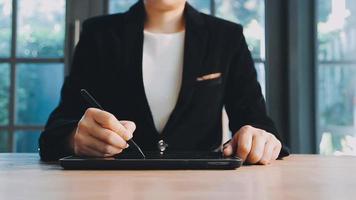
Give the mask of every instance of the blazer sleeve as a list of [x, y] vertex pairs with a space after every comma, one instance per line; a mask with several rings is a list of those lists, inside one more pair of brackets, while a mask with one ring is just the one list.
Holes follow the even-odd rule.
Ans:
[[95, 39], [87, 27], [86, 22], [84, 22], [79, 42], [76, 47], [74, 54], [70, 72], [68, 76], [66, 77], [61, 90], [61, 96], [59, 104], [52, 113], [51, 113], [43, 131], [40, 136], [39, 141], [40, 156], [43, 161], [50, 161], [57, 160], [62, 157], [67, 156], [73, 153], [69, 147], [69, 137], [73, 131], [86, 109], [85, 103], [80, 96], [80, 89], [89, 87], [89, 78], [93, 73], [91, 72], [98, 61], [96, 52], [97, 50], [95, 42]]
[[227, 84], [225, 95], [225, 106], [229, 119], [229, 127], [233, 135], [244, 125], [250, 125], [256, 128], [262, 129], [275, 135], [282, 143], [282, 148], [279, 157], [289, 156], [289, 151], [284, 144], [272, 120], [267, 114], [265, 101], [261, 91], [260, 85], [257, 79], [257, 75], [252, 57], [243, 34], [242, 27], [239, 26], [237, 35], [239, 35], [239, 39], [235, 47], [235, 51], [232, 57], [228, 73]]

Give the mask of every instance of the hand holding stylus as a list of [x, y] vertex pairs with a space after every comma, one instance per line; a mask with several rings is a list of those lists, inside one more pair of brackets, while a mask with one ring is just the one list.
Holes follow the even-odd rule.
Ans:
[[73, 141], [73, 147], [75, 155], [80, 155], [100, 157], [109, 157], [120, 153], [129, 146], [127, 141], [131, 139], [134, 131], [136, 127], [134, 122], [128, 121], [118, 121], [115, 116], [108, 112], [95, 108], [88, 108], [82, 118], [79, 122], [74, 134]]
[[143, 159], [145, 157], [142, 151], [132, 139], [133, 133], [136, 128], [135, 123], [130, 121], [119, 121], [113, 114], [106, 112], [94, 98], [84, 89], [80, 90], [82, 96], [92, 108], [88, 108], [82, 118], [79, 122], [74, 134], [72, 141], [73, 148], [76, 155], [81, 155], [101, 157], [109, 157], [120, 153], [129, 146], [129, 143], [135, 146], [142, 155]]

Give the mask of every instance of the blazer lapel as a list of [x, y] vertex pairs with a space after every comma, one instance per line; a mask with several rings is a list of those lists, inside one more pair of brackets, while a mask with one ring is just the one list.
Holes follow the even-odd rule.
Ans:
[[162, 138], [174, 128], [175, 124], [181, 117], [184, 112], [188, 107], [194, 92], [196, 84], [195, 83], [204, 59], [206, 52], [207, 47], [208, 33], [204, 25], [204, 20], [202, 15], [187, 3], [186, 2], [185, 15], [186, 27], [186, 31], [184, 49], [183, 75], [182, 79], [182, 83], [176, 106], [171, 114], [169, 119], [161, 134]]
[[154, 133], [154, 135], [146, 136], [153, 138], [158, 137], [158, 133], [155, 127], [152, 114], [145, 93], [143, 82], [142, 70], [143, 44], [143, 35], [145, 15], [146, 15], [144, 7], [143, 1], [139, 1], [139, 2], [132, 6], [126, 14], [125, 22], [124, 39], [124, 50], [125, 48], [124, 59], [125, 65], [124, 73], [127, 77], [128, 83], [130, 86], [130, 93], [133, 93], [129, 96], [133, 97], [132, 102], [135, 102], [135, 108], [132, 112], [138, 113], [136, 115], [143, 119], [139, 120], [145, 121], [145, 129], [148, 131], [141, 131], [145, 134]]

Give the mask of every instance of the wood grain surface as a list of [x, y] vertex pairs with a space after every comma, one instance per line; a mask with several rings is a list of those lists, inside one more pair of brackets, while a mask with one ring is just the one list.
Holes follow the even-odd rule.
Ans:
[[216, 199], [241, 199], [245, 200], [252, 199], [290, 200], [297, 199], [334, 199], [339, 200], [346, 199], [351, 200], [356, 199], [356, 157], [326, 157], [315, 155], [293, 155], [282, 160], [276, 161], [270, 165], [266, 166], [257, 165], [253, 166], [244, 166], [236, 170], [223, 171], [213, 170], [209, 171], [199, 170], [177, 170], [163, 171], [159, 170], [141, 171], [65, 171], [56, 163], [41, 163], [37, 154], [0, 154], [0, 200], [10, 199], [59, 200], [83, 199], [87, 200], [96, 199], [102, 200], [121, 199], [125, 200], [134, 199]]

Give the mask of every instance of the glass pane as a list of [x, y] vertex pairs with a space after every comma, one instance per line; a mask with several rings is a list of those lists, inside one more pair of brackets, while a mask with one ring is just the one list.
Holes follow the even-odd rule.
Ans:
[[14, 144], [13, 146], [14, 152], [38, 152], [38, 140], [40, 135], [40, 131], [16, 131], [14, 137]]
[[[109, 13], [118, 13], [127, 11], [133, 4], [137, 2], [137, 0], [110, 0], [109, 5]], [[198, 10], [205, 13], [209, 14], [210, 12], [210, 0], [188, 0], [189, 3]]]
[[319, 135], [321, 139], [319, 148], [321, 154], [332, 155], [356, 155], [356, 60], [354, 56], [356, 55], [356, 1], [352, 0], [318, 0], [317, 6], [318, 32], [318, 58], [319, 62], [318, 69], [318, 113]]
[[4, 131], [0, 131], [0, 153], [7, 152], [9, 152], [8, 137], [8, 133]]
[[322, 137], [322, 140], [320, 144], [320, 152], [323, 154], [349, 154], [356, 155], [356, 64], [354, 65], [319, 65], [318, 74], [318, 112], [320, 129]]
[[32, 58], [43, 57], [63, 57], [65, 29], [65, 0], [48, 1], [40, 0], [18, 0], [18, 15], [17, 48], [17, 57], [28, 57]]
[[189, 4], [191, 4], [193, 7], [201, 12], [208, 14], [212, 13], [211, 12], [211, 6], [210, 8], [211, 1], [209, 0], [188, 0]]
[[216, 16], [238, 23], [244, 26], [244, 33], [251, 52], [254, 58], [258, 58], [265, 59], [265, 3], [264, 5], [265, 0], [215, 0], [216, 6]]
[[0, 57], [9, 57], [10, 55], [11, 35], [11, 26], [12, 6], [12, 1], [10, 0], [0, 0], [0, 48]]
[[64, 79], [64, 68], [63, 64], [20, 64], [17, 66], [16, 83], [16, 118], [15, 120], [17, 124], [24, 124], [41, 125], [45, 123], [50, 113], [58, 103], [60, 94], [60, 90]]
[[257, 72], [257, 76], [259, 83], [260, 83], [263, 96], [266, 97], [265, 94], [266, 96], [266, 89], [265, 85], [266, 87], [265, 72], [265, 67], [264, 63], [255, 63], [255, 67]]
[[8, 122], [8, 112], [9, 98], [9, 94], [10, 76], [10, 68], [8, 64], [2, 64], [0, 63], [0, 107], [0, 125], [6, 125]]
[[355, 60], [356, 48], [356, 0], [318, 0], [318, 39], [319, 45], [318, 54], [319, 60]]
[[109, 3], [109, 13], [119, 13], [127, 11], [133, 4], [137, 2], [137, 0], [110, 0]]

